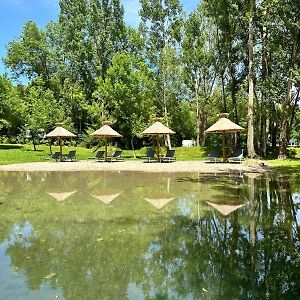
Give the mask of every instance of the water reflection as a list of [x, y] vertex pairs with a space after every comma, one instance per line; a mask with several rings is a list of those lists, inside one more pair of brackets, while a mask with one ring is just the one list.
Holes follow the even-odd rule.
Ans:
[[[300, 180], [286, 177], [264, 176], [258, 177], [254, 174], [214, 177], [200, 177], [196, 174], [190, 175], [127, 173], [4, 173], [0, 174], [1, 199], [0, 214], [0, 299], [54, 299], [56, 295], [61, 299], [289, 299], [300, 294], [300, 259], [299, 202]], [[53, 200], [53, 192], [63, 198], [63, 193], [69, 193], [62, 204]]]

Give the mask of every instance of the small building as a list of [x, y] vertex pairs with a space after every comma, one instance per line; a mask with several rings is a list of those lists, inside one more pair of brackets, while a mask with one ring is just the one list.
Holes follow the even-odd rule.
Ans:
[[182, 140], [182, 147], [191, 147], [196, 145], [195, 141], [193, 140]]

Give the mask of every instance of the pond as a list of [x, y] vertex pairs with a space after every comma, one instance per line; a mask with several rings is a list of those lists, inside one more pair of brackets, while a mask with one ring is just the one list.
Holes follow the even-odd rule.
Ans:
[[128, 299], [132, 300], [145, 299], [296, 299], [300, 292], [300, 179], [277, 175], [239, 174], [200, 176], [196, 174], [155, 174], [127, 172], [31, 172], [0, 172], [0, 299]]

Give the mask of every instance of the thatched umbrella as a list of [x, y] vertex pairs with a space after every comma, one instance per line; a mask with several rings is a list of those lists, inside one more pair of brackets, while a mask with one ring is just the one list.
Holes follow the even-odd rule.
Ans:
[[234, 211], [244, 206], [244, 204], [236, 205], [218, 204], [213, 203], [209, 202], [206, 203], [208, 204], [217, 210], [223, 215], [226, 216], [233, 212]]
[[113, 137], [122, 137], [122, 135], [121, 135], [110, 127], [110, 122], [108, 121], [104, 121], [102, 127], [91, 134], [91, 136], [98, 137], [103, 137], [105, 140], [105, 160], [107, 157], [107, 139]]
[[65, 200], [77, 192], [77, 190], [69, 192], [60, 192], [46, 193], [56, 199], [59, 202], [61, 202]]
[[160, 118], [157, 118], [157, 121], [149, 127], [142, 132], [143, 135], [152, 135], [156, 136], [157, 142], [157, 158], [159, 161], [160, 157], [160, 143], [159, 141], [160, 135], [174, 134], [176, 133], [164, 125], [160, 122]]
[[93, 197], [101, 201], [106, 204], [109, 204], [110, 203], [122, 193], [120, 192], [121, 193], [100, 195], [89, 194]]
[[62, 161], [62, 139], [66, 138], [70, 138], [75, 137], [77, 136], [71, 132], [60, 126], [57, 126], [55, 129], [46, 135], [47, 138], [57, 138], [59, 139], [60, 151], [60, 161]]
[[174, 197], [172, 198], [161, 198], [157, 199], [149, 198], [145, 198], [146, 201], [151, 204], [158, 209], [160, 209], [164, 207], [164, 206], [170, 202], [175, 199]]
[[228, 119], [228, 113], [221, 113], [220, 115], [220, 119], [214, 124], [205, 131], [205, 133], [217, 133], [222, 134], [223, 138], [223, 160], [225, 163], [226, 158], [225, 141], [225, 134], [228, 133], [235, 133], [244, 130], [244, 128], [234, 123]]

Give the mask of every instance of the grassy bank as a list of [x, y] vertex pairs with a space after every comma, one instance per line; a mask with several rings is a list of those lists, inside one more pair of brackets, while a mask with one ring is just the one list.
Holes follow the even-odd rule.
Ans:
[[[49, 146], [41, 145], [37, 147], [38, 151], [34, 151], [32, 145], [0, 144], [0, 164], [12, 164], [16, 163], [37, 162], [47, 161], [51, 155], [50, 153]], [[206, 152], [204, 148], [194, 147], [188, 148], [177, 147], [176, 150], [176, 156], [177, 160], [197, 160], [205, 158]], [[91, 157], [95, 156], [95, 150], [87, 149], [82, 147], [64, 146], [63, 149], [63, 153], [65, 154], [72, 150], [77, 150], [77, 156], [79, 160], [85, 160]], [[135, 155], [137, 158], [146, 154], [147, 148], [143, 148], [134, 152], [131, 150], [124, 150], [122, 156], [126, 159], [133, 160]], [[108, 149], [108, 154], [112, 154], [116, 148], [110, 147]], [[52, 146], [52, 153], [59, 150], [59, 146]], [[162, 154], [165, 154], [166, 150], [162, 148]]]
[[[34, 151], [32, 145], [0, 144], [0, 164], [8, 164], [32, 162], [38, 162], [47, 161], [51, 155], [50, 154], [49, 146], [41, 145], [38, 146], [38, 151]], [[300, 174], [300, 148], [294, 148], [295, 158], [283, 161], [282, 160], [272, 159], [266, 161], [267, 164], [275, 170], [281, 173], [288, 174]], [[177, 160], [202, 160], [207, 154], [207, 148], [203, 147], [175, 147]], [[96, 155], [94, 150], [81, 147], [65, 146], [63, 148], [63, 153], [67, 153], [71, 150], [76, 150], [78, 159], [81, 160], [85, 160]], [[123, 157], [127, 160], [134, 160], [135, 155], [138, 158], [146, 154], [147, 148], [143, 148], [134, 152], [131, 150], [123, 150]], [[59, 146], [52, 146], [52, 152], [59, 151]], [[115, 148], [109, 146], [108, 153], [111, 154], [114, 152]], [[162, 149], [162, 154], [166, 153], [166, 149]]]

